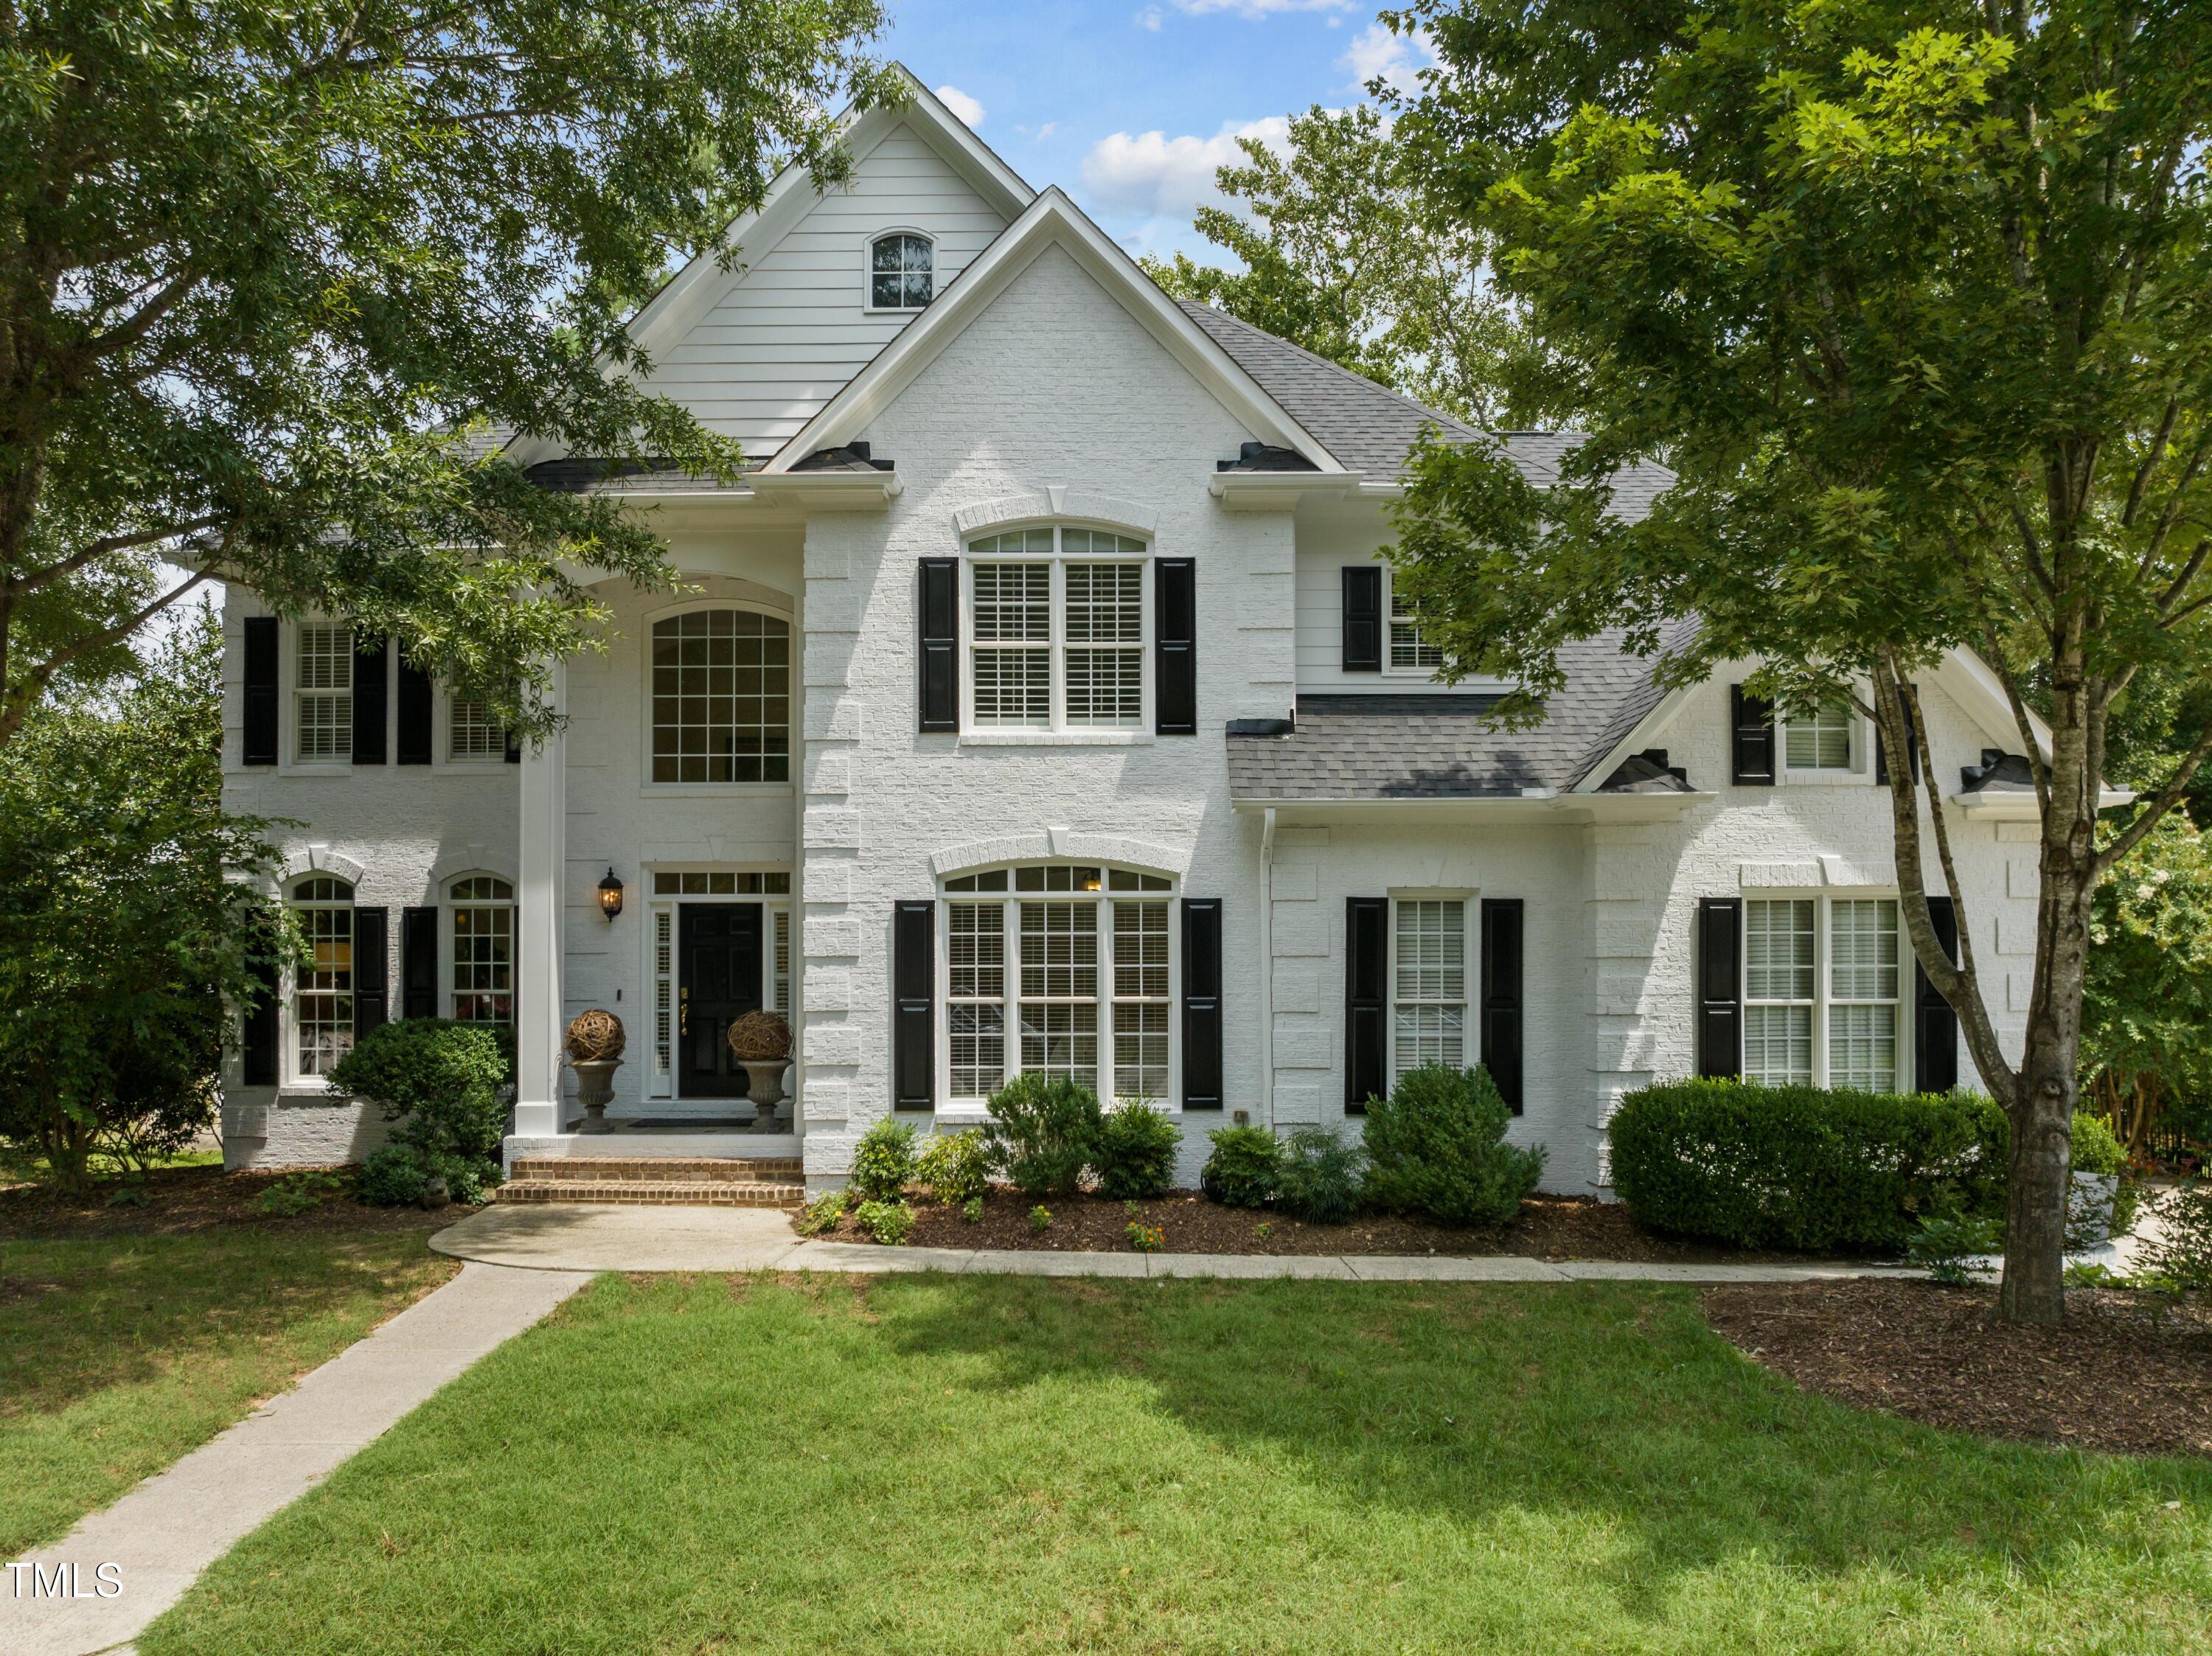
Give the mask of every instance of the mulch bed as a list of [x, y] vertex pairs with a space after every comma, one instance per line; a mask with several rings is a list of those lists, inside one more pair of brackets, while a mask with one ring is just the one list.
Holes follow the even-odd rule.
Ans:
[[285, 1176], [276, 1171], [225, 1172], [221, 1167], [204, 1165], [155, 1169], [134, 1186], [145, 1193], [145, 1205], [110, 1201], [116, 1186], [106, 1185], [88, 1198], [70, 1197], [44, 1185], [23, 1185], [0, 1190], [0, 1240], [185, 1234], [246, 1226], [299, 1231], [396, 1232], [434, 1230], [464, 1216], [470, 1210], [454, 1206], [434, 1213], [410, 1208], [370, 1208], [342, 1195], [327, 1197], [315, 1207], [295, 1216], [271, 1216], [257, 1206], [261, 1193]]
[[[1550, 1260], [1599, 1259], [1662, 1263], [1801, 1263], [1805, 1256], [1733, 1250], [1649, 1230], [1632, 1219], [1624, 1205], [1582, 1198], [1538, 1195], [1525, 1202], [1516, 1224], [1455, 1228], [1389, 1216], [1364, 1216], [1340, 1226], [1308, 1224], [1277, 1213], [1220, 1206], [1192, 1192], [1176, 1192], [1137, 1204], [1141, 1222], [1161, 1228], [1164, 1252], [1226, 1254], [1311, 1255], [1369, 1254], [1526, 1257]], [[1127, 1251], [1130, 1217], [1123, 1204], [1090, 1195], [1047, 1199], [1052, 1222], [1042, 1234], [1032, 1231], [1029, 1216], [1036, 1198], [994, 1187], [976, 1223], [915, 1193], [911, 1198], [917, 1220], [913, 1245], [925, 1247], [1060, 1251]], [[868, 1241], [849, 1214], [822, 1240]]]
[[2018, 1327], [1996, 1321], [1994, 1288], [1942, 1288], [1923, 1282], [1855, 1281], [1713, 1287], [1701, 1291], [1705, 1313], [1715, 1329], [1756, 1360], [1813, 1392], [1942, 1427], [2006, 1439], [2119, 1453], [2212, 1454], [2212, 1306], [2201, 1295], [2156, 1324], [2139, 1296], [2124, 1291], [2069, 1290], [2065, 1324], [2055, 1328]]

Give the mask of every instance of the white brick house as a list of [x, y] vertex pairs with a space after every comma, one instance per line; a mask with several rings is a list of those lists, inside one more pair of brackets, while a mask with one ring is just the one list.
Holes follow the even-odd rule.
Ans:
[[[232, 1166], [320, 1162], [364, 1154], [381, 1128], [321, 1078], [358, 1028], [408, 1015], [512, 1020], [520, 1092], [509, 1155], [798, 1155], [816, 1188], [840, 1182], [857, 1135], [890, 1113], [940, 1126], [973, 1122], [1004, 1075], [1043, 1067], [1166, 1106], [1184, 1128], [1188, 1182], [1216, 1125], [1343, 1124], [1395, 1071], [1426, 1057], [1488, 1062], [1521, 1110], [1514, 1137], [1549, 1144], [1551, 1188], [1603, 1188], [1603, 1122], [1623, 1090], [1703, 1069], [1903, 1088], [1947, 1083], [1961, 1066], [1947, 1008], [1923, 1004], [1896, 919], [1888, 808], [1869, 731], [1850, 715], [1778, 730], [1732, 688], [1742, 671], [1668, 695], [1604, 639], [1583, 646], [1540, 729], [1500, 734], [1478, 717], [1496, 685], [1438, 686], [1377, 561], [1402, 454], [1425, 421], [1480, 436], [1218, 313], [1170, 301], [1058, 191], [1034, 192], [919, 87], [911, 104], [853, 124], [854, 179], [822, 197], [792, 176], [735, 232], [741, 264], [685, 270], [639, 318], [660, 387], [744, 443], [755, 467], [739, 486], [606, 469], [520, 441], [506, 455], [549, 487], [613, 490], [651, 518], [691, 591], [678, 600], [609, 585], [610, 648], [564, 668], [562, 735], [518, 756], [465, 703], [339, 629], [279, 619], [231, 592], [225, 773], [232, 807], [293, 820], [283, 886], [324, 947], [232, 1057], [223, 1119]], [[1920, 686], [1983, 969], [2016, 1026], [2035, 923], [2033, 802], [1997, 755], [2019, 743], [1994, 679], [1960, 656]], [[729, 1017], [758, 1004], [785, 1010], [798, 1034], [790, 1099], [766, 1132], [719, 1037]], [[559, 1041], [567, 1018], [592, 1005], [615, 1010], [629, 1032], [608, 1133], [583, 1134]], [[1568, 440], [1535, 433], [1502, 440], [1540, 479]], [[1655, 469], [1621, 478], [1615, 509], [1639, 513], [1668, 479]]]

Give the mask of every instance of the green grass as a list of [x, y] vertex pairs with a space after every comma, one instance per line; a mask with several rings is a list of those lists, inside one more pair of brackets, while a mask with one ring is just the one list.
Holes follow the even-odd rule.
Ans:
[[352, 1234], [271, 1227], [169, 1234], [0, 1242], [0, 1559], [17, 1557], [196, 1447], [454, 1272], [453, 1262], [428, 1253], [420, 1232]]
[[219, 1563], [137, 1646], [147, 1656], [405, 1648], [411, 1653], [1199, 1651], [1306, 1652], [2184, 1652], [2212, 1648], [2212, 1465], [2095, 1457], [1975, 1441], [1800, 1395], [1708, 1332], [1688, 1292], [1623, 1285], [1531, 1287], [905, 1277], [605, 1280], [475, 1368]]

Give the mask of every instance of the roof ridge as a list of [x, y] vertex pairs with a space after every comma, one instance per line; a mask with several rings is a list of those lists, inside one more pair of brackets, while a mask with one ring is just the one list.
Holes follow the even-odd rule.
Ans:
[[1409, 407], [1444, 426], [1474, 438], [1493, 435], [1486, 432], [1296, 343], [1261, 328], [1224, 309], [1196, 300], [1180, 299], [1176, 303], [1188, 312], [1206, 312], [1299, 355], [1312, 362], [1364, 388]]

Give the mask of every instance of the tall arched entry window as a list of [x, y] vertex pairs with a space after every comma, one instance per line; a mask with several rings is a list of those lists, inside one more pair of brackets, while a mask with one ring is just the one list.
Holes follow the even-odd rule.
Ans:
[[780, 784], [790, 781], [789, 689], [790, 626], [781, 618], [744, 609], [720, 607], [694, 610], [658, 621], [652, 628], [650, 780], [661, 785]]

